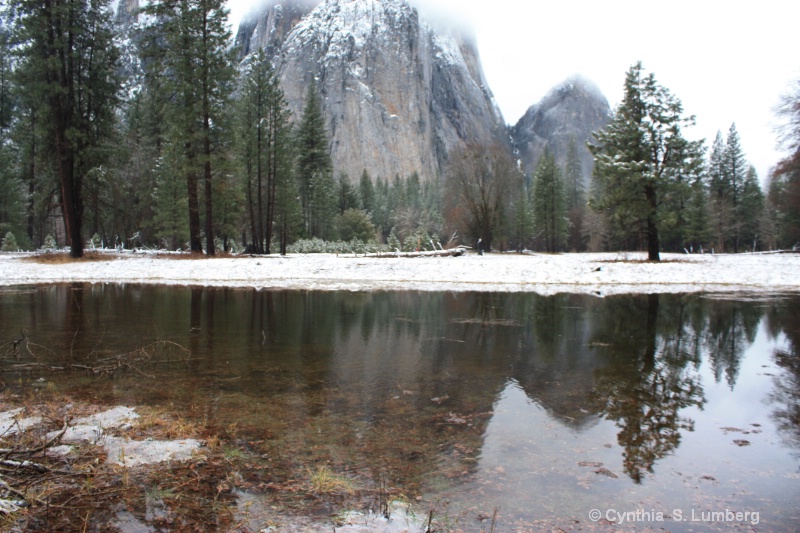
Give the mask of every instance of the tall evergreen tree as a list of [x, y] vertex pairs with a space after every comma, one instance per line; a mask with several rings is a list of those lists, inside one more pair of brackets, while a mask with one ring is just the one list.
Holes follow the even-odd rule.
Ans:
[[586, 209], [586, 194], [585, 190], [582, 165], [576, 139], [572, 136], [568, 148], [564, 177], [566, 201], [569, 223], [568, 247], [574, 251], [581, 251], [585, 250], [584, 221]]
[[12, 44], [12, 37], [10, 29], [7, 25], [6, 16], [7, 18], [6, 9], [3, 2], [0, 2], [0, 136], [5, 139], [12, 124], [12, 120], [14, 113], [13, 83], [14, 59]]
[[108, 144], [112, 136], [118, 100], [117, 60], [118, 54], [114, 41], [109, 6], [106, 0], [19, 0], [18, 42], [21, 61], [19, 82], [24, 92], [41, 107], [39, 125], [52, 150], [47, 151], [58, 174], [62, 212], [73, 257], [81, 257], [83, 253], [82, 227], [84, 212], [83, 183], [87, 173], [105, 163], [108, 157]]
[[564, 172], [564, 187], [567, 210], [579, 207], [584, 207], [585, 203], [585, 187], [583, 181], [583, 170], [577, 142], [573, 135], [568, 143], [567, 157]]
[[186, 215], [188, 208], [188, 200], [186, 182], [172, 170], [179, 167], [178, 161], [182, 154], [178, 146], [167, 150], [159, 160], [160, 164], [154, 168], [154, 188], [152, 192], [153, 216], [152, 222], [154, 235], [158, 240], [160, 245], [172, 250], [182, 249], [184, 243], [189, 239], [189, 227]]
[[384, 238], [388, 238], [393, 228], [391, 207], [389, 203], [390, 196], [389, 191], [389, 183], [381, 177], [377, 177], [375, 183], [374, 188], [372, 210], [372, 219], [373, 223], [383, 236]]
[[168, 124], [167, 142], [182, 147], [177, 170], [185, 179], [187, 187], [190, 245], [192, 252], [202, 252], [201, 235], [201, 215], [199, 185], [202, 176], [204, 197], [206, 252], [210, 256], [215, 254], [213, 211], [213, 177], [224, 160], [225, 152], [222, 145], [227, 135], [220, 135], [226, 121], [226, 107], [233, 89], [233, 58], [230, 46], [231, 33], [227, 24], [228, 11], [223, 0], [155, 0], [144, 9], [155, 18], [156, 50], [151, 65], [154, 71], [150, 74], [163, 78], [162, 88], [169, 97], [166, 101], [165, 117]]
[[664, 87], [657, 83], [653, 74], [645, 75], [642, 63], [636, 63], [626, 74], [624, 98], [611, 122], [606, 128], [595, 133], [596, 144], [590, 145], [595, 161], [595, 178], [601, 182], [600, 195], [591, 201], [594, 207], [607, 213], [619, 227], [643, 227], [646, 235], [648, 259], [659, 262], [661, 246], [660, 236], [665, 214], [662, 209], [665, 198], [681, 177], [692, 173], [700, 156], [701, 144], [689, 142], [682, 136], [682, 127], [694, 124], [693, 117], [684, 118], [681, 102]]
[[297, 172], [302, 212], [306, 234], [310, 237], [321, 236], [316, 232], [327, 224], [319, 218], [330, 216], [326, 196], [332, 197], [333, 186], [327, 192], [323, 190], [332, 184], [332, 174], [333, 168], [323, 113], [315, 81], [312, 80], [307, 90], [303, 113], [297, 134], [296, 146], [298, 151]]
[[764, 213], [764, 197], [755, 168], [751, 164], [743, 181], [741, 195], [737, 217], [739, 221], [738, 229], [737, 233], [741, 241], [741, 245], [746, 247], [752, 251], [756, 251], [758, 247], [759, 234], [761, 230], [762, 220]]
[[731, 227], [732, 233], [728, 238], [733, 248], [734, 253], [738, 253], [741, 239], [741, 231], [742, 201], [744, 185], [747, 176], [748, 166], [741, 144], [739, 135], [733, 123], [729, 130], [722, 159], [722, 176], [729, 194], [729, 203], [733, 216]]
[[518, 184], [519, 190], [514, 202], [514, 222], [513, 239], [516, 244], [516, 248], [518, 252], [522, 252], [531, 241], [534, 233], [533, 211], [531, 205], [531, 189], [529, 177], [524, 177]]
[[285, 172], [279, 172], [276, 186], [275, 207], [275, 232], [278, 237], [281, 255], [287, 255], [289, 242], [303, 235], [303, 222], [302, 211], [298, 200], [299, 194], [293, 164], [289, 164]]
[[709, 208], [710, 222], [715, 244], [716, 251], [723, 252], [725, 248], [725, 244], [733, 216], [732, 206], [730, 200], [731, 196], [730, 185], [726, 179], [724, 158], [725, 146], [722, 134], [719, 130], [712, 145], [708, 161], [707, 176], [707, 185], [709, 197]]
[[26, 209], [23, 182], [19, 179], [17, 166], [19, 157], [18, 150], [13, 141], [13, 118], [15, 111], [13, 83], [13, 68], [14, 58], [12, 52], [10, 31], [3, 21], [4, 15], [1, 3], [0, 6], [0, 237], [11, 231], [19, 242], [24, 234]]
[[343, 215], [345, 211], [352, 209], [357, 210], [361, 210], [361, 204], [357, 189], [352, 185], [347, 174], [343, 172], [340, 172], [336, 184], [336, 194], [338, 214]]
[[237, 129], [237, 151], [240, 170], [243, 176], [249, 226], [255, 251], [259, 253], [270, 253], [274, 225], [276, 217], [279, 185], [285, 181], [280, 179], [282, 174], [291, 173], [290, 112], [278, 79], [264, 51], [260, 49], [249, 57], [243, 73], [238, 104]]
[[686, 214], [685, 243], [691, 251], [699, 252], [703, 251], [704, 244], [708, 242], [710, 229], [709, 211], [708, 204], [708, 195], [705, 184], [702, 177], [698, 177], [692, 181], [691, 186], [689, 199], [686, 208]]
[[372, 213], [374, 209], [375, 195], [375, 187], [366, 169], [364, 169], [360, 178], [358, 191], [362, 208], [368, 213]]
[[339, 214], [336, 193], [336, 183], [331, 172], [313, 173], [311, 184], [311, 197], [308, 212], [309, 228], [309, 236], [331, 241], [338, 239], [338, 228], [336, 224], [336, 218]]
[[561, 172], [551, 151], [546, 147], [534, 173], [532, 191], [533, 221], [534, 229], [544, 243], [544, 249], [551, 254], [562, 250], [567, 236], [567, 213], [563, 179]]

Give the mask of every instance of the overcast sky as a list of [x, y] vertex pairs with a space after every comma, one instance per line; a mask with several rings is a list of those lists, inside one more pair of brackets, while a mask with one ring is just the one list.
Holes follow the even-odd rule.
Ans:
[[[597, 84], [613, 108], [620, 100], [626, 70], [638, 61], [683, 102], [685, 113], [697, 117], [697, 126], [684, 133], [691, 138], [706, 138], [709, 146], [719, 129], [725, 134], [735, 121], [745, 152], [762, 179], [782, 155], [776, 148], [775, 117], [773, 110], [793, 79], [800, 79], [800, 46], [797, 39], [797, 25], [800, 20], [800, 0], [763, 0], [756, 2], [709, 0], [671, 0], [664, 2], [645, 0], [412, 0], [417, 6], [471, 26], [476, 37], [486, 77], [507, 123], [513, 124], [551, 89], [573, 74], [580, 74]], [[232, 20], [237, 21], [257, 0], [229, 0]]]

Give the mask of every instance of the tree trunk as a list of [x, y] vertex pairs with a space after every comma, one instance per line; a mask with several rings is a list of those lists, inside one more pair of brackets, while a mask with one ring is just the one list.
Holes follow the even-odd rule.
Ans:
[[[37, 149], [35, 131], [36, 124], [35, 117], [35, 111], [31, 108], [31, 150], [30, 155], [28, 197], [27, 220], [27, 232], [31, 243], [36, 245], [37, 241], [35, 237], [35, 203], [36, 181], [36, 165]], [[43, 239], [41, 235], [38, 238]]]
[[82, 200], [80, 192], [80, 179], [76, 177], [72, 165], [72, 158], [67, 156], [66, 160], [60, 158], [60, 167], [59, 172], [61, 184], [62, 200], [62, 207], [64, 219], [66, 226], [66, 231], [70, 247], [70, 256], [74, 258], [80, 258], [83, 254], [83, 243], [81, 233], [81, 222], [83, 210]]
[[194, 253], [202, 253], [202, 244], [200, 240], [200, 224], [198, 188], [198, 176], [193, 167], [194, 159], [191, 149], [191, 143], [187, 143], [187, 157], [188, 165], [190, 169], [187, 174], [188, 209], [189, 215], [190, 250]]
[[[258, 243], [256, 247], [258, 253], [265, 253], [264, 234], [263, 209], [263, 177], [262, 154], [262, 127], [260, 119], [256, 131], [257, 138], [256, 157], [257, 179], [257, 212], [256, 221], [258, 230], [257, 235], [257, 239]], [[261, 110], [260, 102], [257, 109]]]
[[208, 256], [215, 256], [215, 246], [213, 228], [213, 209], [212, 186], [212, 171], [210, 157], [211, 157], [210, 138], [210, 121], [208, 115], [206, 115], [204, 121], [205, 138], [204, 139], [204, 152], [205, 156], [204, 169], [205, 195], [205, 212], [206, 252]]
[[649, 212], [647, 218], [648, 261], [660, 262], [660, 246], [658, 228], [656, 220], [657, 204], [657, 198], [655, 189], [653, 185], [646, 185], [645, 192]]
[[[267, 167], [268, 165], [267, 178], [267, 211], [266, 218], [266, 245], [265, 250], [268, 255], [271, 253], [271, 243], [273, 232], [277, 187], [277, 133], [274, 125], [270, 125], [268, 132], [269, 137], [268, 142]], [[275, 122], [274, 116], [271, 122]], [[269, 113], [272, 113], [272, 108]]]

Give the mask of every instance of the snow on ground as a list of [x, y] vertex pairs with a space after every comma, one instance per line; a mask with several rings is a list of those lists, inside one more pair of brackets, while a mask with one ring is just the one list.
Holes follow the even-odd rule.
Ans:
[[[47, 452], [62, 455], [70, 453], [73, 448], [69, 445], [87, 442], [91, 445], [102, 445], [107, 454], [107, 462], [128, 467], [172, 461], [187, 461], [201, 446], [201, 442], [195, 439], [182, 439], [167, 441], [144, 440], [140, 441], [124, 437], [117, 437], [106, 434], [107, 429], [130, 430], [139, 416], [132, 407], [118, 406], [88, 417], [76, 419], [64, 432], [60, 440], [64, 445], [51, 448]], [[21, 418], [22, 408], [0, 413], [0, 436], [5, 436], [26, 430], [42, 422], [42, 417]], [[49, 440], [56, 438], [62, 431], [52, 431], [45, 436]], [[3, 500], [0, 500], [0, 510], [2, 510]]]
[[800, 292], [800, 254], [678, 255], [663, 254], [661, 263], [646, 263], [643, 253], [578, 254], [549, 255], [539, 254], [470, 254], [460, 257], [381, 258], [347, 255], [305, 255], [184, 259], [142, 252], [102, 253], [99, 260], [53, 263], [35, 262], [32, 254], [0, 254], [0, 286], [74, 282], [105, 283], [132, 283], [273, 289], [329, 290], [367, 291], [372, 290], [399, 290], [533, 292], [547, 295], [568, 292], [607, 295], [625, 293], [747, 292]]

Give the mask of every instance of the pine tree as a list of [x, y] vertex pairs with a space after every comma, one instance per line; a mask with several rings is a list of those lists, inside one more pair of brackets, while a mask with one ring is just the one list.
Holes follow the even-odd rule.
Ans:
[[742, 209], [741, 204], [744, 191], [744, 183], [746, 179], [748, 170], [748, 164], [742, 148], [739, 135], [733, 123], [729, 130], [722, 159], [722, 177], [729, 195], [729, 204], [732, 211], [733, 220], [731, 226], [732, 233], [727, 237], [733, 248], [734, 253], [738, 253], [741, 239]]
[[585, 206], [585, 187], [583, 181], [583, 170], [576, 140], [573, 135], [569, 142], [564, 174], [564, 186], [567, 210], [571, 210], [575, 208], [580, 208]]
[[764, 195], [761, 189], [757, 173], [752, 164], [749, 168], [743, 181], [740, 201], [737, 218], [740, 222], [738, 234], [743, 246], [747, 246], [751, 251], [755, 251], [758, 247], [758, 241], [764, 213]]
[[[22, 235], [25, 227], [25, 217], [26, 205], [23, 184], [18, 175], [19, 150], [15, 143], [12, 135], [14, 122], [13, 118], [16, 108], [14, 99], [13, 68], [14, 60], [12, 52], [11, 37], [7, 27], [0, 22], [0, 236], [7, 232]], [[16, 251], [17, 243], [15, 238], [14, 243], [14, 251]], [[5, 15], [0, 9], [0, 17]]]
[[701, 177], [697, 177], [691, 184], [690, 196], [686, 209], [686, 217], [685, 242], [690, 251], [698, 252], [702, 252], [704, 244], [708, 242], [710, 230], [708, 199], [709, 198], [705, 183]]
[[356, 240], [365, 243], [374, 241], [375, 235], [375, 229], [367, 213], [359, 209], [349, 208], [339, 217], [338, 224], [340, 237], [342, 241], [348, 242]]
[[583, 174], [583, 170], [577, 143], [574, 135], [569, 142], [564, 177], [569, 225], [568, 247], [574, 251], [583, 251], [585, 247], [584, 230], [583, 226], [586, 208], [586, 195]]
[[216, 176], [213, 183], [214, 187], [214, 233], [216, 237], [217, 247], [226, 252], [236, 251], [238, 247], [236, 245], [242, 227], [244, 206], [244, 195], [239, 177], [225, 171]]
[[319, 237], [318, 231], [327, 223], [319, 218], [331, 215], [324, 195], [329, 193], [332, 198], [333, 186], [326, 192], [320, 189], [332, 184], [332, 164], [324, 118], [315, 81], [311, 80], [307, 91], [303, 113], [297, 134], [296, 144], [298, 153], [297, 174], [305, 230], [308, 237]]
[[534, 228], [533, 213], [530, 200], [531, 196], [531, 190], [530, 181], [527, 177], [519, 181], [519, 190], [514, 201], [514, 241], [516, 241], [516, 248], [518, 252], [522, 252], [526, 248], [534, 233]]
[[201, 217], [199, 184], [202, 175], [205, 219], [206, 254], [215, 255], [213, 211], [213, 176], [225, 158], [224, 141], [229, 136], [220, 134], [226, 123], [226, 107], [233, 89], [233, 58], [230, 46], [231, 35], [227, 23], [228, 11], [223, 0], [155, 0], [144, 9], [157, 20], [154, 29], [157, 36], [151, 66], [151, 76], [160, 76], [163, 80], [161, 87], [169, 97], [166, 101], [167, 143], [182, 147], [177, 169], [187, 182], [190, 245], [193, 252], [203, 251], [200, 239]]
[[336, 185], [336, 189], [337, 207], [339, 215], [343, 215], [348, 210], [361, 210], [361, 204], [357, 189], [353, 187], [347, 174], [340, 171]]
[[311, 198], [308, 212], [310, 236], [330, 241], [338, 240], [338, 229], [335, 222], [338, 215], [338, 208], [336, 194], [336, 185], [331, 172], [314, 173], [311, 182]]
[[443, 199], [442, 182], [439, 178], [424, 181], [422, 185], [420, 224], [440, 242], [443, 238], [442, 232], [444, 223], [442, 212]]
[[116, 77], [118, 54], [114, 41], [108, 2], [103, 0], [20, 0], [17, 12], [19, 16], [17, 41], [22, 44], [18, 49], [21, 60], [19, 78], [22, 90], [42, 111], [39, 126], [52, 149], [48, 151], [53, 166], [58, 172], [61, 205], [72, 257], [81, 257], [83, 253], [82, 227], [84, 213], [83, 180], [89, 171], [105, 163], [108, 157], [107, 142], [112, 136], [118, 102], [118, 81]]
[[694, 123], [693, 117], [684, 118], [681, 102], [665, 88], [657, 83], [653, 74], [645, 75], [640, 62], [630, 68], [626, 76], [624, 98], [610, 124], [595, 134], [596, 143], [590, 146], [595, 162], [595, 178], [601, 182], [600, 194], [592, 199], [593, 208], [606, 212], [619, 228], [644, 228], [649, 261], [659, 261], [661, 246], [660, 235], [665, 215], [661, 207], [665, 198], [678, 182], [678, 177], [692, 175], [701, 151], [701, 144], [689, 142], [682, 136], [681, 128]]
[[388, 182], [380, 177], [378, 177], [375, 182], [374, 189], [372, 215], [372, 219], [373, 223], [376, 227], [380, 231], [384, 238], [388, 238], [390, 231], [394, 230], [391, 220], [392, 213], [389, 204], [389, 186]]
[[286, 157], [282, 158], [277, 175], [275, 197], [275, 227], [274, 232], [278, 238], [281, 255], [286, 255], [290, 243], [303, 235], [304, 231], [302, 210], [300, 204], [298, 186], [296, 175], [296, 157], [295, 146], [293, 142], [292, 132], [289, 132], [286, 148]]
[[0, 137], [5, 139], [12, 124], [12, 120], [14, 112], [13, 83], [14, 57], [12, 43], [12, 36], [10, 30], [2, 19], [6, 16], [4, 3], [0, 3]]
[[419, 213], [422, 209], [422, 187], [419, 175], [417, 172], [413, 172], [405, 181], [405, 192], [404, 197], [405, 205], [411, 209]]
[[359, 183], [359, 194], [361, 205], [366, 212], [371, 213], [374, 211], [375, 194], [375, 187], [366, 169], [363, 170]]
[[154, 207], [154, 216], [151, 223], [153, 232], [160, 244], [170, 250], [183, 249], [183, 244], [189, 240], [189, 228], [186, 214], [188, 207], [188, 201], [186, 183], [172, 170], [179, 167], [177, 161], [181, 156], [173, 150], [168, 150], [154, 170], [155, 180], [155, 186], [152, 193], [152, 203]]
[[709, 212], [715, 243], [715, 251], [724, 252], [728, 233], [733, 217], [730, 186], [725, 177], [724, 162], [725, 146], [722, 133], [718, 130], [709, 156], [707, 172], [707, 185], [709, 197]]
[[119, 160], [117, 167], [125, 187], [122, 204], [115, 200], [113, 205], [125, 205], [121, 227], [116, 230], [124, 239], [138, 232], [143, 242], [151, 243], [159, 241], [156, 235], [157, 228], [153, 222], [156, 216], [153, 194], [156, 184], [157, 170], [159, 165], [163, 165], [164, 138], [163, 131], [163, 105], [159, 105], [160, 92], [150, 87], [151, 81], [145, 80], [142, 85], [126, 103], [123, 115], [123, 130], [121, 136], [122, 141], [118, 155]]
[[567, 214], [563, 178], [560, 170], [551, 151], [546, 148], [538, 164], [534, 175], [531, 193], [532, 199], [534, 229], [544, 243], [544, 249], [551, 254], [562, 250], [567, 236]]
[[277, 209], [278, 188], [283, 174], [290, 173], [291, 147], [290, 112], [278, 79], [264, 51], [260, 49], [249, 57], [242, 76], [237, 118], [237, 156], [240, 170], [243, 176], [249, 224], [254, 248], [257, 253], [270, 253], [270, 249]]

